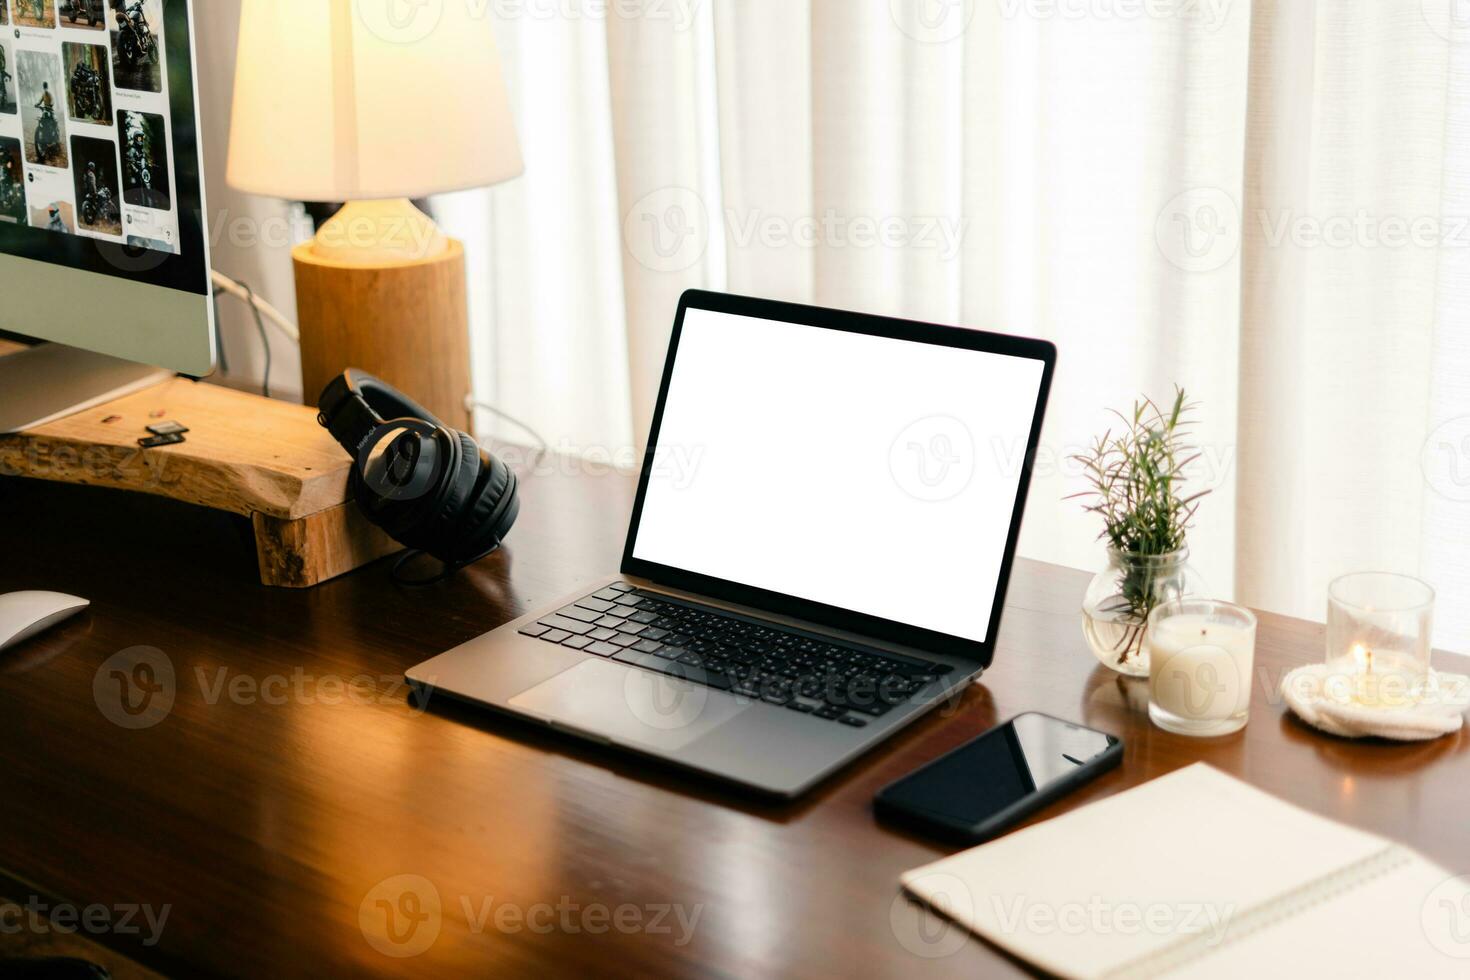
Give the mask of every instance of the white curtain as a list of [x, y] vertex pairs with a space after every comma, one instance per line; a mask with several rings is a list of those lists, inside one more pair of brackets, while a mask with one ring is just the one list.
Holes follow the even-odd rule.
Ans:
[[1059, 344], [1061, 360], [1021, 552], [1079, 567], [1098, 563], [1097, 526], [1064, 496], [1080, 487], [1068, 459], [1140, 392], [1166, 398], [1177, 381], [1200, 403], [1201, 483], [1212, 487], [1190, 541], [1211, 591], [1259, 606], [1320, 619], [1328, 578], [1346, 570], [1381, 567], [1421, 574], [1440, 589], [1439, 644], [1470, 650], [1470, 40], [1459, 0], [524, 0], [493, 4], [528, 167], [525, 177], [501, 188], [439, 200], [440, 219], [471, 247], [477, 378], [481, 396], [536, 425], [559, 448], [630, 461], [647, 424], [676, 297], [693, 285], [1042, 336]]

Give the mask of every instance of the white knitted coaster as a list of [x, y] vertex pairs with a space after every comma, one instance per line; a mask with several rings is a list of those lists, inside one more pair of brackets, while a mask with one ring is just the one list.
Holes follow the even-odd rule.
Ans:
[[1470, 706], [1470, 676], [1432, 672], [1424, 687], [1413, 692], [1411, 703], [1389, 707], [1369, 707], [1345, 697], [1341, 674], [1324, 664], [1310, 664], [1291, 671], [1281, 680], [1281, 692], [1290, 708], [1307, 724], [1334, 735], [1352, 738], [1374, 736], [1403, 741], [1428, 740], [1458, 731], [1464, 725], [1464, 713]]

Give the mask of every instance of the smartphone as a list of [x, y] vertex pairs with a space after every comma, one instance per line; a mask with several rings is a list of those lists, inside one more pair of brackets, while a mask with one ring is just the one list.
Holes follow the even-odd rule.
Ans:
[[1039, 713], [1024, 713], [983, 734], [879, 791], [874, 801], [877, 817], [951, 840], [974, 843], [996, 837], [1038, 809], [1119, 764], [1124, 749], [1121, 740], [1114, 736]]

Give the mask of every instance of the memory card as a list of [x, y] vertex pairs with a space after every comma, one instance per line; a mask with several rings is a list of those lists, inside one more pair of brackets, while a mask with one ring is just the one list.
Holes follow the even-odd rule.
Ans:
[[147, 449], [179, 444], [186, 441], [184, 435], [179, 432], [139, 439], [138, 443], [140, 447]]
[[176, 421], [168, 421], [147, 426], [147, 431], [157, 436], [163, 436], [188, 433], [191, 430]]

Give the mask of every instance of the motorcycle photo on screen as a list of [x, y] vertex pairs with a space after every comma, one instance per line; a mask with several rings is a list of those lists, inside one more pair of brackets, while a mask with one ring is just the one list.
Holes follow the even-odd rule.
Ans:
[[0, 40], [0, 113], [9, 114], [15, 114], [18, 110], [13, 83], [14, 77], [9, 70], [9, 57], [7, 44]]
[[135, 133], [127, 148], [127, 165], [131, 183], [137, 187], [144, 196], [151, 195], [153, 191], [153, 173], [143, 133]]
[[74, 99], [75, 115], [85, 118], [96, 118], [102, 115], [101, 76], [87, 64], [79, 62], [74, 69], [71, 80]]
[[113, 69], [117, 88], [155, 92], [161, 91], [161, 55], [157, 31], [161, 21], [161, 8], [158, 0], [112, 0], [114, 23], [112, 31]]
[[112, 141], [76, 135], [72, 141], [74, 164], [75, 196], [80, 229], [119, 238], [122, 234], [116, 151]]
[[126, 204], [160, 210], [168, 210], [171, 205], [164, 117], [157, 114], [124, 110], [119, 112], [123, 168], [123, 198]]
[[69, 103], [71, 118], [79, 121], [110, 126], [112, 122], [111, 99], [106, 49], [99, 45], [68, 43], [63, 44], [63, 55], [67, 71]]
[[62, 17], [68, 24], [93, 28], [102, 28], [106, 23], [105, 0], [62, 0], [60, 11]]
[[33, 165], [66, 168], [68, 164], [65, 121], [57, 111], [56, 100], [60, 91], [61, 63], [57, 55], [44, 51], [16, 50], [15, 54], [16, 72], [26, 161]]
[[118, 216], [117, 207], [108, 188], [99, 185], [96, 163], [89, 163], [84, 179], [84, 194], [81, 205], [82, 224], [89, 226], [115, 222]]
[[33, 227], [50, 231], [60, 234], [73, 234], [75, 230], [72, 205], [64, 201], [54, 201], [49, 204], [39, 207], [30, 208], [30, 222]]
[[43, 164], [62, 165], [56, 162], [62, 155], [62, 142], [59, 125], [55, 115], [54, 101], [48, 83], [43, 83], [43, 95], [34, 107], [42, 112], [36, 126], [33, 142], [37, 162]]
[[16, 26], [51, 29], [56, 27], [55, 8], [55, 0], [14, 0], [13, 19]]
[[21, 223], [25, 222], [25, 194], [20, 142], [14, 138], [0, 137], [0, 222]]

